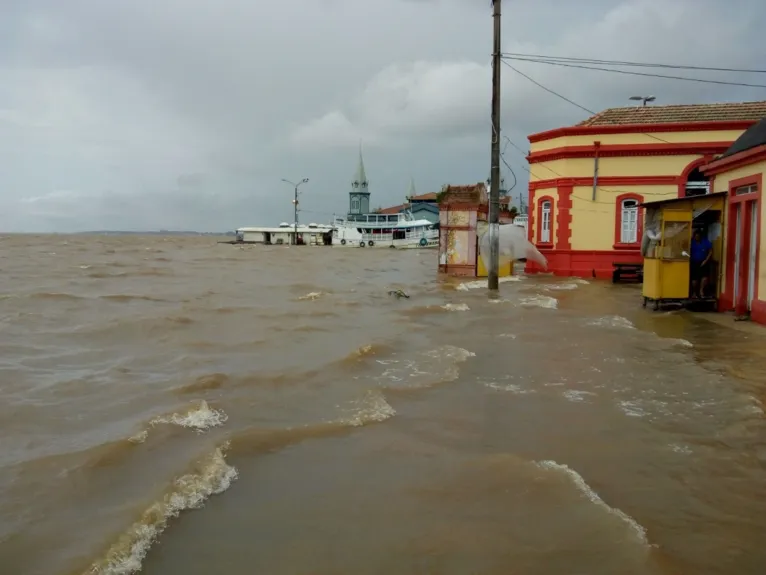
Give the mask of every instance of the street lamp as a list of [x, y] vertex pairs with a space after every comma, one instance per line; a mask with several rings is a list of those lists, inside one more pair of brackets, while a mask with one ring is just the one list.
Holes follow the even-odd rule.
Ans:
[[656, 97], [652, 95], [648, 96], [632, 96], [628, 99], [635, 101], [640, 101], [642, 102], [644, 107], [646, 106], [647, 102], [652, 102], [656, 100]]
[[294, 207], [294, 245], [297, 245], [298, 241], [297, 228], [298, 230], [298, 204], [299, 206], [298, 197], [299, 192], [298, 189], [302, 184], [308, 183], [309, 179], [304, 177], [302, 180], [296, 183], [283, 178], [282, 181], [294, 187], [294, 197], [293, 201]]

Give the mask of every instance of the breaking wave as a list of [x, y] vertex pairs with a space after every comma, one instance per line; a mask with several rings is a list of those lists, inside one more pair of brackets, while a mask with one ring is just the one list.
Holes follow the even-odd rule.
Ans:
[[202, 460], [188, 473], [177, 478], [162, 499], [149, 506], [135, 523], [112, 544], [103, 557], [95, 562], [81, 575], [130, 575], [140, 572], [143, 561], [152, 545], [167, 527], [170, 521], [184, 511], [201, 508], [209, 497], [225, 492], [238, 477], [237, 469], [228, 465], [225, 459], [225, 452], [228, 447], [228, 443], [214, 450], [212, 454]]
[[228, 420], [228, 416], [221, 410], [217, 410], [210, 407], [206, 401], [202, 400], [199, 404], [182, 413], [177, 412], [167, 415], [155, 418], [149, 423], [152, 427], [162, 424], [171, 424], [186, 428], [192, 429], [197, 432], [201, 433], [213, 427], [221, 426]]
[[574, 484], [581, 493], [594, 504], [600, 507], [609, 513], [617, 517], [628, 526], [638, 541], [643, 544], [648, 545], [648, 541], [646, 530], [633, 518], [618, 508], [614, 508], [605, 503], [593, 489], [589, 486], [581, 475], [566, 465], [550, 460], [536, 462], [536, 465], [542, 469], [565, 474]]

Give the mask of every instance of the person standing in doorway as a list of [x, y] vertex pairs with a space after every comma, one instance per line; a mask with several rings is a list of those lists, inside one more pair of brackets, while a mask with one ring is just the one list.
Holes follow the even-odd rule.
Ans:
[[706, 291], [709, 276], [710, 262], [712, 255], [712, 243], [705, 237], [703, 237], [699, 229], [695, 229], [691, 244], [691, 260], [690, 264], [691, 280], [691, 297], [696, 298], [703, 297]]

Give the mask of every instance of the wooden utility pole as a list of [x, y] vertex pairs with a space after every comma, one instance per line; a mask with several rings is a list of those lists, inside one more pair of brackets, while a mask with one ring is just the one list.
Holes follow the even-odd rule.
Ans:
[[493, 10], [494, 35], [492, 61], [492, 109], [491, 113], [492, 129], [491, 152], [491, 164], [489, 210], [489, 231], [490, 247], [488, 277], [488, 290], [499, 290], [499, 226], [500, 188], [500, 138], [501, 64], [501, 0], [492, 0]]

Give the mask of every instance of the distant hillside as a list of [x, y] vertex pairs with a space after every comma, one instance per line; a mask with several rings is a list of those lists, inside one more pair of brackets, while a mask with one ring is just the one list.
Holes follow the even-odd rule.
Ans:
[[76, 232], [79, 234], [92, 235], [152, 235], [175, 236], [234, 236], [236, 232], [208, 232], [186, 231], [172, 231], [168, 230], [150, 231], [130, 231], [108, 230], [99, 230], [95, 231]]

